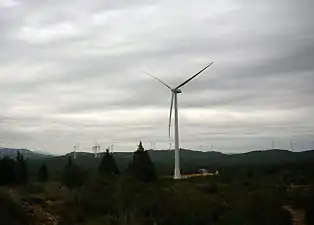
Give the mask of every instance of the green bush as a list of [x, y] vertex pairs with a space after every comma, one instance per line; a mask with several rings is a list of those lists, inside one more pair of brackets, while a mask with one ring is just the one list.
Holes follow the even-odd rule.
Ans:
[[17, 203], [12, 200], [6, 195], [2, 193], [0, 195], [0, 224], [9, 225], [24, 225], [31, 224], [31, 219], [23, 209], [20, 203]]
[[40, 194], [45, 193], [45, 189], [44, 188], [41, 184], [37, 183], [32, 183], [28, 184], [25, 188], [24, 192], [26, 192], [28, 194]]
[[73, 189], [78, 188], [83, 186], [87, 179], [87, 172], [84, 170], [79, 166], [73, 163], [71, 158], [69, 158], [68, 163], [65, 168], [64, 170], [63, 177], [63, 182], [69, 189]]

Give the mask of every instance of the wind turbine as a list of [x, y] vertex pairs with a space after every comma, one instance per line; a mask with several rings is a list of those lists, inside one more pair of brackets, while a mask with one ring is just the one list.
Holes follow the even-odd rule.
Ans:
[[146, 72], [144, 72], [161, 83], [166, 87], [172, 92], [171, 99], [170, 108], [168, 134], [170, 140], [171, 121], [172, 117], [172, 110], [174, 106], [175, 127], [175, 162], [174, 175], [174, 179], [181, 179], [180, 167], [179, 142], [179, 132], [178, 111], [178, 101], [177, 94], [183, 93], [182, 92], [180, 88], [187, 84], [188, 83], [193, 79], [195, 78], [210, 66], [214, 63], [212, 62], [205, 67], [187, 80], [176, 87], [174, 88], [171, 87], [167, 84], [158, 78]]
[[148, 141], [150, 142], [150, 150], [154, 150], [156, 146], [156, 142], [153, 140]]
[[100, 151], [100, 146], [96, 141], [96, 143], [92, 148], [94, 152], [94, 157], [97, 158], [98, 158]]
[[75, 161], [76, 157], [76, 151], [78, 147], [79, 146], [75, 144], [73, 147], [73, 158]]
[[290, 150], [293, 151], [294, 151], [295, 144], [291, 139], [290, 141]]
[[275, 148], [275, 142], [273, 138], [271, 140], [271, 149], [274, 150]]

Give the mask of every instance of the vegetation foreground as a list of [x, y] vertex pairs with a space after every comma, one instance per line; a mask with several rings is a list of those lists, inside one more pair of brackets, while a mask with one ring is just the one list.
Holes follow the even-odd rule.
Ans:
[[36, 172], [29, 171], [28, 167], [31, 162], [24, 159], [20, 154], [14, 159], [4, 158], [0, 160], [0, 224], [8, 225], [29, 224], [58, 224], [63, 225], [81, 224], [94, 225], [98, 224], [135, 225], [189, 225], [193, 224], [220, 225], [267, 225], [314, 224], [314, 171], [312, 162], [274, 165], [250, 165], [220, 166], [218, 176], [199, 177], [174, 181], [157, 175], [155, 166], [148, 153], [140, 143], [126, 169], [120, 172], [112, 154], [107, 151], [103, 156], [96, 171], [87, 171], [69, 157], [67, 163], [61, 168], [52, 168], [42, 164]]

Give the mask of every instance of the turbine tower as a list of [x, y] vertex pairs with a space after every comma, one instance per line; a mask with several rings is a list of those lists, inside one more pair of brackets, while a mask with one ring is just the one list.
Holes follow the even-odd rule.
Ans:
[[100, 145], [96, 142], [97, 143], [93, 146], [92, 150], [93, 149], [94, 154], [95, 158], [98, 158], [100, 150]]
[[175, 130], [175, 162], [174, 175], [174, 179], [181, 179], [180, 165], [179, 140], [179, 131], [178, 110], [178, 99], [177, 94], [183, 93], [182, 92], [180, 88], [187, 84], [189, 82], [200, 74], [210, 66], [214, 63], [212, 62], [205, 67], [187, 80], [181, 84], [174, 88], [171, 87], [167, 84], [161, 80], [151, 74], [144, 72], [161, 83], [165, 86], [172, 92], [171, 98], [170, 109], [169, 120], [168, 133], [169, 139], [170, 141], [170, 135], [172, 114], [173, 106], [174, 108]]
[[273, 138], [271, 140], [271, 149], [274, 150], [275, 148], [275, 142]]
[[154, 140], [150, 140], [150, 149], [153, 150], [154, 150], [156, 146], [156, 142]]
[[293, 151], [294, 151], [295, 144], [291, 139], [290, 141], [290, 150]]
[[76, 145], [74, 145], [73, 148], [73, 158], [75, 161], [76, 157], [76, 150], [78, 146]]
[[98, 143], [97, 145], [97, 159], [100, 155], [101, 149], [101, 147]]

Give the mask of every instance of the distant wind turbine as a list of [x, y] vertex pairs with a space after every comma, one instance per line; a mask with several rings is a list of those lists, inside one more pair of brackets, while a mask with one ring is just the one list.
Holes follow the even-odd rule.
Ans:
[[272, 150], [275, 149], [275, 142], [273, 138], [271, 140], [271, 148]]
[[153, 141], [151, 140], [149, 140], [150, 144], [150, 150], [154, 149], [153, 148]]
[[181, 179], [180, 166], [179, 144], [179, 133], [178, 112], [178, 103], [177, 94], [182, 93], [181, 89], [179, 89], [188, 83], [193, 79], [195, 78], [210, 66], [214, 63], [212, 62], [205, 67], [187, 80], [181, 84], [174, 88], [171, 87], [167, 84], [158, 78], [146, 72], [145, 73], [158, 81], [168, 88], [172, 93], [171, 98], [170, 108], [168, 134], [170, 140], [171, 121], [172, 117], [172, 110], [174, 106], [175, 127], [175, 162], [174, 175], [174, 179]]
[[74, 145], [73, 148], [73, 158], [75, 161], [76, 157], [76, 151], [78, 146], [76, 145]]
[[295, 144], [291, 139], [290, 141], [290, 150], [293, 151], [294, 151]]
[[114, 145], [112, 143], [109, 147], [109, 148], [112, 154], [114, 151]]
[[156, 148], [156, 142], [153, 140], [148, 141], [150, 142], [150, 149], [153, 150]]
[[93, 149], [95, 156], [95, 158], [99, 158], [98, 157], [100, 150], [100, 145], [96, 142], [97, 143], [93, 146], [92, 150]]

